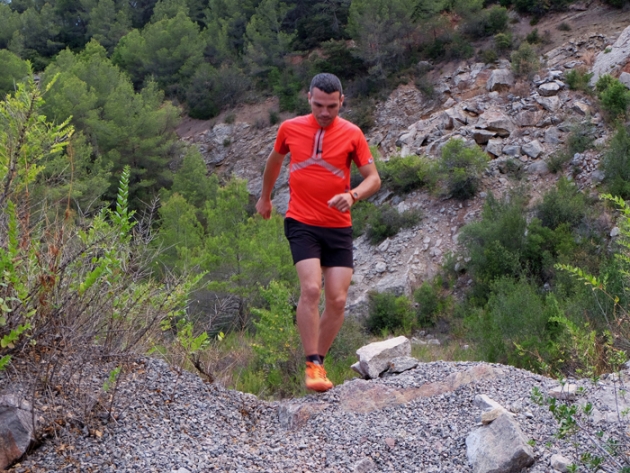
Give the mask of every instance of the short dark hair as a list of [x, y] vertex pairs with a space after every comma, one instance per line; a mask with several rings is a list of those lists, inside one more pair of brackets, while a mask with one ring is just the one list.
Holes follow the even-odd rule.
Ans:
[[333, 74], [329, 73], [321, 73], [314, 76], [312, 80], [310, 85], [309, 92], [313, 93], [312, 92], [315, 87], [328, 94], [339, 92], [341, 97], [343, 93], [341, 82], [338, 77]]

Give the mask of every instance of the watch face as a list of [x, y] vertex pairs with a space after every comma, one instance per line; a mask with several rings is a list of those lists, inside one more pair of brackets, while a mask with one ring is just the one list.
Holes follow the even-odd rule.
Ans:
[[357, 198], [358, 200], [358, 194], [357, 192], [353, 192], [352, 194], [356, 200]]

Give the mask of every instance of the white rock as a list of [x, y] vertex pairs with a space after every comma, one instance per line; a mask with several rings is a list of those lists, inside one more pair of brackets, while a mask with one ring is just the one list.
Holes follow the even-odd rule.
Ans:
[[402, 336], [379, 342], [372, 343], [358, 349], [356, 353], [359, 358], [360, 368], [370, 379], [378, 378], [380, 374], [388, 368], [388, 362], [394, 358], [404, 356], [410, 356], [411, 352], [411, 345], [409, 339], [403, 336]]
[[549, 391], [549, 395], [557, 399], [568, 400], [573, 400], [576, 398], [577, 388], [577, 384], [564, 384], [554, 388]]

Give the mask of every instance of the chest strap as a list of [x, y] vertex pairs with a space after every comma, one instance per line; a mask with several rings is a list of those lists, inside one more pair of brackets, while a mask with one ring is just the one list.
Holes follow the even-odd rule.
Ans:
[[336, 167], [324, 160], [322, 154], [323, 146], [323, 142], [325, 131], [322, 127], [317, 132], [315, 136], [313, 149], [311, 157], [304, 161], [290, 165], [290, 172], [294, 172], [305, 168], [312, 165], [318, 165], [324, 168], [333, 174], [341, 178], [345, 178], [345, 173], [343, 170]]

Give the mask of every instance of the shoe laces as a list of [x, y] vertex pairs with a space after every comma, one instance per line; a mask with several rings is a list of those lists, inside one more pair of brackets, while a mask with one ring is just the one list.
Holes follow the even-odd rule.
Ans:
[[325, 369], [323, 365], [316, 364], [316, 363], [309, 362], [307, 368], [308, 366], [309, 372], [309, 377], [314, 378], [320, 378], [327, 379], [327, 374]]

